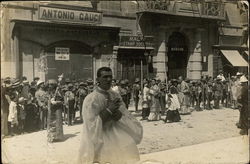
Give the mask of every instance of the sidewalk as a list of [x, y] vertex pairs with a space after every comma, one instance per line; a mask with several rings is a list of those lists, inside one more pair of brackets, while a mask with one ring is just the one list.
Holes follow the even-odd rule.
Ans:
[[141, 159], [139, 163], [140, 164], [185, 164], [197, 164], [210, 163], [215, 164], [213, 163], [234, 164], [240, 164], [238, 163], [244, 164], [248, 163], [249, 159], [249, 136], [242, 136], [236, 137], [220, 140], [199, 144], [190, 146], [183, 147], [169, 150], [153, 153], [141, 155]]

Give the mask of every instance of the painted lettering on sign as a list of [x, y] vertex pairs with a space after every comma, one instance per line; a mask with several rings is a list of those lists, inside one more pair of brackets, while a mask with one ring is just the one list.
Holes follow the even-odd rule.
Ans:
[[56, 47], [55, 50], [55, 60], [69, 60], [70, 59], [70, 55], [69, 57], [70, 53], [70, 49], [68, 48], [60, 47]]
[[54, 8], [50, 7], [46, 7], [40, 6], [39, 9], [39, 19], [48, 20], [60, 21], [67, 22], [74, 22], [92, 24], [100, 24], [102, 21], [102, 13], [97, 12], [85, 11], [74, 10], [64, 9]]
[[152, 36], [144, 36], [146, 37], [138, 36], [120, 36], [120, 39], [119, 46], [136, 47], [153, 47], [154, 45], [154, 41]]

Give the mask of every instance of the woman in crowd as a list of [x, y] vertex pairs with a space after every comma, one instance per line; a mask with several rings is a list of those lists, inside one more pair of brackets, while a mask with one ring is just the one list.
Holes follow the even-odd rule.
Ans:
[[160, 111], [161, 109], [159, 98], [160, 98], [160, 90], [157, 84], [156, 85], [156, 81], [154, 78], [151, 83], [152, 85], [149, 92], [151, 95], [151, 99], [152, 97], [151, 101], [150, 114], [148, 118], [149, 121], [156, 121], [161, 119]]
[[48, 81], [49, 92], [48, 111], [48, 128], [47, 126], [48, 132], [48, 142], [54, 142], [59, 141], [63, 139], [63, 129], [62, 116], [63, 102], [63, 98], [60, 93], [59, 88], [57, 85], [57, 81], [53, 79], [52, 79]]
[[170, 94], [166, 94], [166, 106], [167, 114], [165, 119], [165, 123], [168, 122], [177, 122], [181, 120], [179, 112], [180, 108], [180, 105], [178, 97], [178, 92], [176, 87], [175, 86], [171, 86], [170, 89]]
[[142, 100], [142, 120], [146, 120], [148, 117], [150, 113], [150, 107], [151, 101], [151, 97], [149, 91], [150, 91], [149, 87], [150, 89], [150, 84], [146, 81], [145, 80], [144, 84]]

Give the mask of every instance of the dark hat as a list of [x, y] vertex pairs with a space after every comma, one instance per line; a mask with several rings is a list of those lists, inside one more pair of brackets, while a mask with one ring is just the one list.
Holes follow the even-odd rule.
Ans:
[[38, 77], [34, 77], [34, 81], [37, 80], [41, 79]]
[[31, 86], [35, 86], [36, 84], [35, 80], [34, 82], [33, 80], [31, 83]]
[[135, 80], [136, 84], [138, 82], [140, 82], [140, 80], [141, 79], [137, 78]]
[[189, 83], [190, 81], [191, 80], [187, 78], [186, 77], [185, 82]]
[[191, 81], [192, 84], [195, 84], [197, 82], [195, 81]]
[[10, 83], [11, 82], [11, 78], [10, 77], [6, 77], [4, 80], [4, 83]]

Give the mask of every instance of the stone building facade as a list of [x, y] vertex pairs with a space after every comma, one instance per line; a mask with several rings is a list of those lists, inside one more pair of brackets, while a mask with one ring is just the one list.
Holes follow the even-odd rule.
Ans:
[[[233, 28], [238, 29], [238, 38], [233, 37], [236, 43], [241, 42], [246, 32], [246, 22], [241, 21], [236, 28], [225, 23], [229, 19], [230, 15], [227, 10], [228, 6], [236, 7], [236, 11], [240, 13], [241, 9], [237, 7], [238, 3], [223, 1], [203, 1], [173, 1], [169, 0], [159, 4], [152, 1], [95, 1], [61, 2], [52, 1], [40, 2], [6, 2], [2, 4], [1, 57], [1, 77], [9, 76], [19, 78], [23, 76], [27, 77], [29, 81], [38, 76], [43, 80], [54, 78], [63, 73], [65, 77], [69, 77], [72, 79], [85, 79], [89, 78], [96, 79], [96, 70], [102, 66], [110, 66], [113, 70], [114, 74], [114, 78], [121, 79], [127, 78], [132, 81], [137, 77], [144, 78], [158, 78], [162, 80], [183, 76], [190, 79], [197, 80], [203, 75], [215, 76], [218, 70], [222, 68], [215, 58], [218, 57], [222, 43], [222, 37], [226, 34], [219, 31], [230, 27], [234, 36]], [[248, 51], [247, 44], [244, 48], [237, 49], [237, 51], [244, 52]], [[232, 47], [235, 43], [226, 46]], [[248, 14], [248, 10], [243, 12]]]

